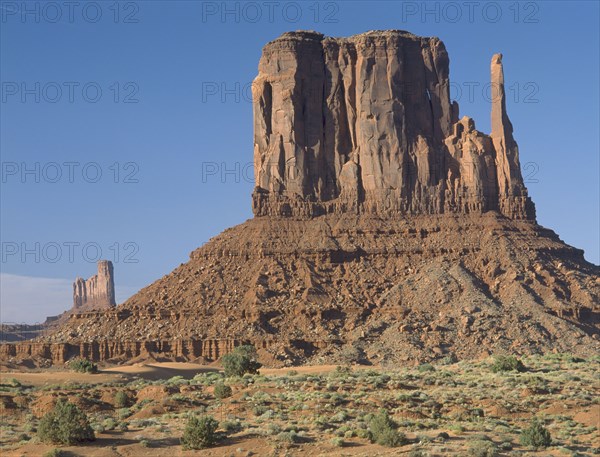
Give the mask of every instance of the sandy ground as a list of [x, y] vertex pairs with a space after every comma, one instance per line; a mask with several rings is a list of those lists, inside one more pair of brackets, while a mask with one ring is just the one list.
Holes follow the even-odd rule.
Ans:
[[78, 373], [59, 369], [51, 370], [24, 372], [18, 372], [4, 371], [0, 372], [0, 381], [5, 381], [13, 378], [24, 384], [36, 386], [70, 383], [85, 383], [96, 384], [130, 379], [136, 377], [151, 380], [166, 379], [176, 376], [183, 376], [189, 379], [199, 373], [210, 371], [218, 371], [218, 369], [197, 364], [189, 363], [176, 363], [166, 362], [164, 363], [138, 364], [119, 366], [103, 369], [95, 374]]
[[[130, 379], [136, 377], [151, 380], [168, 379], [175, 376], [182, 376], [187, 379], [193, 378], [198, 373], [214, 371], [219, 371], [221, 367], [203, 365], [192, 363], [166, 362], [148, 363], [142, 363], [105, 368], [94, 374], [77, 373], [69, 371], [51, 370], [24, 372], [18, 372], [4, 371], [0, 372], [0, 383], [13, 378], [24, 384], [38, 386], [57, 384], [80, 383], [98, 384]], [[259, 371], [264, 375], [284, 375], [293, 370], [299, 373], [312, 374], [326, 373], [335, 369], [336, 365], [323, 365], [321, 366], [306, 366], [290, 368], [264, 368]], [[364, 369], [376, 367], [355, 367], [355, 369]]]

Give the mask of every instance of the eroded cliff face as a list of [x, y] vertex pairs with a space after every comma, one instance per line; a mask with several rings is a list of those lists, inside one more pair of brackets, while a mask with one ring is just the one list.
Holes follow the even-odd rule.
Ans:
[[328, 213], [368, 213], [380, 215], [461, 213], [495, 211], [514, 219], [535, 219], [535, 209], [527, 194], [520, 171], [517, 146], [512, 136], [512, 127], [506, 114], [501, 55], [495, 55], [492, 62], [492, 85], [499, 91], [492, 104], [492, 136], [476, 131], [473, 121], [467, 118], [458, 121], [458, 105], [449, 100], [449, 58], [443, 43], [437, 38], [418, 37], [403, 31], [370, 32], [343, 39], [329, 38], [315, 32], [290, 32], [265, 45], [259, 65], [259, 74], [253, 83], [255, 190], [253, 196], [254, 215], [311, 217]]
[[112, 261], [100, 260], [97, 265], [98, 269], [97, 274], [86, 280], [82, 278], [77, 278], [73, 284], [73, 311], [79, 311], [83, 309], [92, 309], [97, 308], [101, 309], [114, 307], [116, 304], [115, 298], [114, 277]]

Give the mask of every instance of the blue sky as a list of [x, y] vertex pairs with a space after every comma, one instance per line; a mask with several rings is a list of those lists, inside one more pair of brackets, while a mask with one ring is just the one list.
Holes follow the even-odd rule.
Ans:
[[250, 196], [252, 189], [252, 114], [248, 86], [255, 76], [262, 46], [287, 30], [310, 29], [334, 36], [345, 36], [375, 29], [404, 29], [420, 35], [441, 37], [449, 51], [453, 98], [459, 101], [462, 115], [474, 117], [478, 129], [489, 133], [490, 105], [485, 93], [492, 53], [502, 52], [509, 98], [508, 112], [514, 126], [529, 191], [536, 204], [539, 223], [556, 231], [568, 243], [585, 250], [586, 259], [599, 264], [599, 11], [598, 2], [475, 2], [470, 9], [464, 2], [327, 1], [323, 2], [202, 2], [196, 1], [80, 2], [71, 9], [62, 2], [24, 2], [1, 1], [0, 74], [1, 84], [0, 142], [2, 166], [1, 216], [2, 260], [2, 321], [35, 322], [71, 307], [71, 283], [76, 276], [90, 277], [96, 270], [94, 261], [100, 256], [114, 261], [118, 302], [186, 261], [190, 252], [226, 228], [251, 218]]

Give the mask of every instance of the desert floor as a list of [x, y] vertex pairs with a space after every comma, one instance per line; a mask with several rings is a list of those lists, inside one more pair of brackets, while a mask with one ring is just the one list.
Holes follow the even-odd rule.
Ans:
[[[66, 455], [77, 456], [257, 456], [312, 455], [349, 456], [403, 455], [410, 456], [584, 456], [600, 454], [600, 369], [600, 358], [582, 360], [563, 353], [522, 358], [527, 370], [495, 373], [491, 370], [492, 359], [403, 368], [314, 366], [280, 369], [261, 369], [259, 374], [225, 379], [219, 366], [205, 366], [189, 363], [141, 363], [125, 366], [102, 367], [97, 374], [74, 373], [63, 368], [0, 373], [0, 452], [2, 456], [42, 456], [58, 446], [40, 443], [36, 435], [39, 419], [52, 408], [58, 398], [66, 398], [86, 412], [96, 433], [96, 440], [79, 446], [60, 447]], [[189, 414], [214, 416], [229, 436], [213, 448], [196, 451], [183, 451], [180, 441]], [[388, 411], [406, 437], [404, 445], [392, 448], [370, 443], [367, 434], [370, 416], [383, 408]], [[552, 445], [545, 449], [534, 450], [521, 445], [518, 438], [533, 416], [540, 418], [552, 435]], [[214, 386], [221, 381], [232, 388], [232, 396], [222, 399], [215, 398]], [[126, 394], [126, 404], [117, 404], [115, 397], [120, 390]]]

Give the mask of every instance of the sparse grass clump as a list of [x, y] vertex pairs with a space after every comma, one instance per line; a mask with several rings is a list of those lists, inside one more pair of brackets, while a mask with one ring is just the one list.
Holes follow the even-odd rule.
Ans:
[[41, 441], [52, 444], [57, 444], [70, 445], [86, 441], [93, 441], [95, 438], [94, 433], [90, 425], [87, 415], [74, 404], [59, 400], [53, 409], [41, 418], [37, 434]]
[[503, 372], [514, 371], [521, 372], [525, 372], [526, 368], [519, 358], [511, 355], [509, 356], [499, 355], [494, 358], [494, 362], [491, 367], [491, 368], [494, 373]]
[[550, 433], [536, 417], [532, 421], [529, 427], [522, 432], [520, 437], [520, 441], [522, 445], [532, 447], [537, 449], [540, 448], [544, 448], [550, 446], [552, 440]]
[[237, 376], [242, 377], [245, 373], [253, 374], [257, 374], [259, 369], [262, 365], [256, 361], [256, 352], [255, 347], [248, 345], [238, 347], [232, 352], [222, 357], [222, 362], [226, 377]]
[[181, 439], [182, 446], [186, 450], [197, 450], [206, 448], [215, 445], [220, 440], [220, 436], [217, 431], [219, 424], [212, 416], [205, 416], [198, 418], [192, 415], [189, 419], [184, 431], [183, 437]]
[[385, 410], [381, 410], [378, 414], [374, 415], [369, 422], [369, 429], [371, 441], [384, 446], [391, 447], [396, 447], [406, 442], [405, 436], [401, 433], [397, 431], [397, 425], [389, 416], [388, 412]]

